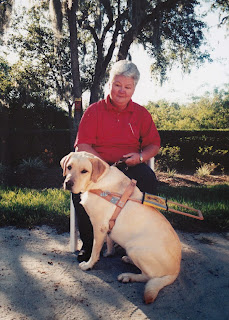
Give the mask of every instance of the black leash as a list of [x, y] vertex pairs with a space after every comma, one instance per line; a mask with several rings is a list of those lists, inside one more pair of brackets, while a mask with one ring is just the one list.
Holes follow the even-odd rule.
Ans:
[[123, 171], [127, 171], [128, 169], [128, 167], [124, 160], [125, 159], [120, 159], [120, 160], [116, 162], [113, 164], [111, 165], [116, 167], [120, 170]]

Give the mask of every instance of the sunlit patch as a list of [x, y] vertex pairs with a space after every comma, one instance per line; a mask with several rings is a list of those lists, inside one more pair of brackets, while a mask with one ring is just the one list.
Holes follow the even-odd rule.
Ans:
[[[50, 258], [49, 255], [45, 254], [41, 254], [41, 256], [37, 256], [37, 255], [34, 257], [30, 255], [23, 255], [20, 260], [21, 264], [25, 271], [33, 277], [35, 278], [39, 278], [39, 281], [45, 280], [47, 277], [55, 282], [60, 280], [61, 279], [63, 274], [67, 275], [67, 282], [74, 282], [75, 278], [70, 274], [69, 270], [71, 269], [69, 265], [64, 263], [65, 262], [58, 262], [56, 258], [54, 259]], [[53, 268], [55, 268], [55, 272], [53, 272]], [[40, 276], [43, 275], [43, 277]]]

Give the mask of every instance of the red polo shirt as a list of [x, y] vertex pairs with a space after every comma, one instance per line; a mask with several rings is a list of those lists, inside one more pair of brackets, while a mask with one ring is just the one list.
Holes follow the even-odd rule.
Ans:
[[150, 114], [145, 108], [130, 100], [127, 107], [122, 111], [117, 110], [110, 102], [110, 98], [109, 96], [104, 100], [102, 100], [91, 105], [85, 111], [80, 123], [78, 132], [75, 143], [75, 147], [79, 144], [89, 144], [97, 151], [106, 162], [113, 163], [121, 159], [126, 154], [132, 152], [138, 152], [146, 146], [152, 144], [160, 146], [160, 137]]

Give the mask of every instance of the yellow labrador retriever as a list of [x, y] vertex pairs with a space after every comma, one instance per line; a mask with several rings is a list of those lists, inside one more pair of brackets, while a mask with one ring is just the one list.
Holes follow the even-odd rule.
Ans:
[[[125, 249], [128, 256], [123, 258], [124, 261], [132, 262], [141, 270], [141, 274], [127, 273], [123, 273], [118, 276], [118, 280], [124, 282], [147, 282], [144, 293], [144, 299], [147, 304], [153, 302], [162, 288], [174, 282], [178, 275], [180, 270], [181, 252], [181, 245], [178, 236], [170, 224], [162, 214], [154, 208], [143, 205], [140, 203], [128, 200], [116, 220], [114, 227], [109, 235], [111, 239]], [[109, 229], [109, 221], [112, 216], [115, 209], [116, 205], [106, 200], [91, 192], [92, 189], [100, 189], [106, 192], [118, 193], [123, 194], [131, 180], [115, 167], [109, 165], [105, 162], [91, 154], [86, 152], [73, 152], [65, 156], [61, 161], [61, 165], [63, 169], [63, 175], [66, 176], [64, 183], [64, 188], [70, 190], [74, 193], [82, 193], [81, 198], [81, 202], [89, 216], [94, 229], [94, 239], [92, 253], [88, 262], [81, 262], [79, 265], [82, 270], [87, 270], [93, 267], [99, 258], [101, 249], [103, 245]], [[136, 186], [130, 198], [142, 200], [142, 193]], [[112, 247], [110, 242], [108, 242], [108, 254], [111, 253]]]

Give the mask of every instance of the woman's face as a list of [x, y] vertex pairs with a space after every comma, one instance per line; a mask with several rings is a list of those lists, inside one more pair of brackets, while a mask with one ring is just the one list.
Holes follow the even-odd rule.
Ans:
[[115, 76], [111, 84], [110, 85], [110, 95], [112, 102], [117, 108], [121, 110], [125, 109], [133, 94], [135, 90], [135, 85], [134, 80], [133, 78], [120, 75], [116, 75], [118, 76]]

